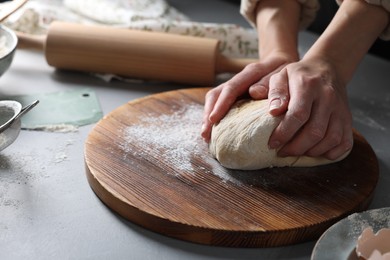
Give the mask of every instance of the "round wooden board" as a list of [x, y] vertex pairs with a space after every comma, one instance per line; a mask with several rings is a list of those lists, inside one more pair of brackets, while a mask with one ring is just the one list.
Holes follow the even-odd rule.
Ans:
[[116, 109], [101, 120], [90, 133], [85, 144], [85, 159], [88, 181], [97, 196], [110, 208], [125, 218], [150, 230], [172, 237], [202, 244], [235, 247], [267, 247], [293, 244], [318, 238], [325, 230], [337, 221], [352, 213], [366, 209], [371, 201], [379, 175], [378, 163], [374, 152], [364, 138], [355, 131], [354, 135], [355, 143], [351, 154], [341, 162], [323, 166], [307, 168], [274, 168], [252, 171], [241, 171], [225, 169], [209, 155], [207, 146], [200, 137], [200, 130], [204, 99], [207, 88], [197, 88], [172, 91], [153, 95], [130, 102]]

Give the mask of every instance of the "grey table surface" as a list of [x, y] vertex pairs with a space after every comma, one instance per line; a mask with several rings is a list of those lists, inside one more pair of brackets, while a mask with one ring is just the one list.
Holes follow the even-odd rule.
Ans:
[[[122, 218], [106, 207], [92, 191], [85, 176], [83, 153], [84, 142], [94, 125], [79, 127], [78, 132], [62, 133], [54, 133], [38, 131], [22, 131], [16, 142], [0, 153], [0, 259], [177, 259], [309, 259], [316, 241], [289, 246], [272, 248], [231, 248], [204, 246], [174, 239], [144, 229]], [[87, 87], [93, 89], [97, 93], [102, 110], [106, 114], [127, 102], [141, 97], [159, 92], [182, 88], [183, 85], [149, 83], [139, 84], [115, 81], [109, 83], [88, 74], [73, 72], [57, 71], [48, 65], [41, 53], [22, 50], [18, 50], [13, 63], [8, 72], [0, 78], [0, 94], [10, 95], [44, 93], [53, 91], [74, 90]], [[390, 120], [390, 62], [367, 54], [349, 86], [350, 105], [354, 118], [354, 127], [363, 134], [376, 152], [380, 166], [380, 179], [370, 208], [388, 207], [390, 203], [390, 193], [387, 189], [390, 185], [390, 150], [389, 146]], [[199, 1], [177, 1], [168, 1], [194, 20], [204, 22], [228, 22], [248, 26], [244, 20], [238, 13], [238, 5], [234, 2], [218, 0], [208, 1], [206, 6]], [[303, 31], [300, 35], [300, 48], [303, 53], [315, 40], [317, 36]]]

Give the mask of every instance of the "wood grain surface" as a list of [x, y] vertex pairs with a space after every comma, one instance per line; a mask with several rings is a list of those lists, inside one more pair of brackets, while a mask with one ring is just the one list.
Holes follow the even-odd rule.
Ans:
[[209, 155], [208, 148], [199, 135], [204, 98], [207, 88], [194, 88], [173, 91], [152, 95], [128, 103], [116, 109], [103, 118], [91, 131], [85, 143], [85, 160], [87, 177], [90, 185], [98, 197], [110, 208], [125, 218], [141, 226], [164, 235], [188, 241], [209, 245], [235, 247], [268, 247], [286, 245], [317, 239], [326, 229], [339, 220], [354, 212], [365, 210], [372, 199], [379, 174], [378, 164], [375, 154], [370, 146], [362, 136], [355, 131], [354, 135], [355, 141], [351, 154], [341, 162], [323, 166], [306, 168], [274, 168], [252, 171], [242, 171], [225, 169]]
[[48, 65], [61, 69], [102, 73], [109, 73], [134, 78], [148, 79], [197, 85], [210, 85], [215, 83], [216, 74], [228, 72], [236, 73], [242, 70], [248, 64], [256, 61], [256, 59], [241, 59], [226, 57], [219, 52], [219, 41], [215, 39], [159, 32], [155, 32], [117, 28], [100, 25], [86, 25], [56, 21], [50, 24], [47, 35], [34, 35], [18, 32], [18, 48], [32, 48], [44, 51]]

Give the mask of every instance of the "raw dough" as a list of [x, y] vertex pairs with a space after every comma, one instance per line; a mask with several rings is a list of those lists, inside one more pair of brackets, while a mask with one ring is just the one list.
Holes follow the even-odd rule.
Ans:
[[271, 134], [283, 117], [274, 117], [269, 114], [268, 109], [268, 100], [245, 100], [237, 102], [223, 119], [217, 124], [213, 126], [209, 148], [211, 153], [224, 167], [232, 169], [249, 170], [259, 169], [271, 167], [282, 167], [286, 166], [301, 167], [307, 167], [327, 164], [341, 160], [347, 156], [349, 152], [337, 159], [333, 161], [320, 157], [317, 158], [304, 156], [296, 157], [277, 157], [277, 150], [272, 150], [268, 148], [268, 141]]

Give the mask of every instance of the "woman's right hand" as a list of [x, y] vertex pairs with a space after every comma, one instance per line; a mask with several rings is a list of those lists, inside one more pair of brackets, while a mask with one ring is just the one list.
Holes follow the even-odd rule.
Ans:
[[[296, 61], [297, 57], [291, 58], [287, 55], [275, 55], [258, 62], [247, 65], [242, 71], [226, 82], [210, 90], [206, 95], [201, 134], [205, 141], [209, 142], [211, 135], [212, 126], [220, 121], [224, 117], [231, 107], [240, 96], [248, 93], [254, 99], [264, 99], [268, 97], [269, 80], [272, 75], [278, 72], [288, 64]], [[285, 100], [285, 104], [281, 104], [280, 109], [286, 109], [288, 100]]]
[[[264, 0], [260, 1], [253, 1], [251, 10], [255, 12], [255, 20], [252, 21], [256, 26], [259, 42], [259, 62], [254, 63], [247, 66], [239, 73], [234, 76], [233, 78], [209, 91], [206, 96], [201, 134], [205, 141], [209, 142], [211, 135], [212, 126], [220, 121], [226, 114], [237, 99], [244, 94], [248, 94], [254, 99], [264, 99], [268, 97], [269, 82], [270, 78], [273, 74], [278, 72], [288, 64], [292, 62], [298, 61], [299, 57], [297, 45], [297, 39], [302, 5], [297, 1], [273, 0]], [[283, 111], [283, 106], [287, 107], [288, 100], [284, 100], [284, 102], [276, 112]], [[287, 92], [287, 86], [281, 87]]]

